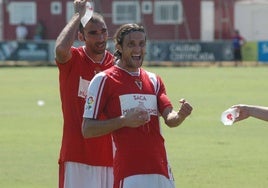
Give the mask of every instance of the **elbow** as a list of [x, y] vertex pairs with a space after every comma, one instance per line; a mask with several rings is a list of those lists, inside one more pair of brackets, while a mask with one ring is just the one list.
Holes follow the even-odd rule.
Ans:
[[63, 46], [58, 44], [59, 45], [56, 45], [54, 50], [56, 55], [56, 57], [60, 57], [61, 58], [65, 56], [66, 56], [66, 50]]
[[56, 54], [60, 54], [64, 53], [64, 49], [62, 45], [61, 44], [56, 42], [54, 51], [55, 51]]
[[57, 61], [57, 62], [61, 63], [65, 63], [66, 62], [71, 58], [71, 54], [69, 50], [70, 49], [67, 49], [63, 46], [59, 44], [57, 44], [54, 51], [55, 51], [56, 57], [55, 57]]
[[84, 125], [82, 127], [82, 136], [85, 138], [90, 138], [91, 136], [88, 132], [90, 131], [87, 131], [87, 127], [86, 129]]
[[90, 127], [87, 125], [86, 120], [83, 120], [82, 127], [82, 131], [81, 129], [82, 135], [84, 138], [91, 138], [95, 136], [93, 135], [91, 130], [90, 132]]
[[92, 132], [83, 128], [82, 129], [82, 135], [85, 139], [90, 138], [97, 137], [94, 135], [90, 133]]

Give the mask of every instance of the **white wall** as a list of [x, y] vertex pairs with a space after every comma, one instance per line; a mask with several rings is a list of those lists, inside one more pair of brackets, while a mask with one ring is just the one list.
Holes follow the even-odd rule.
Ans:
[[201, 41], [214, 41], [214, 36], [215, 24], [214, 20], [215, 16], [214, 14], [215, 10], [214, 3], [213, 1], [201, 1], [201, 32], [200, 37], [201, 35]]
[[247, 1], [237, 2], [235, 5], [234, 23], [235, 29], [241, 30], [240, 31], [241, 35], [245, 37], [247, 41], [253, 41], [268, 40], [268, 20], [267, 22], [268, 14], [268, 1], [256, 1], [250, 0], [252, 1]]

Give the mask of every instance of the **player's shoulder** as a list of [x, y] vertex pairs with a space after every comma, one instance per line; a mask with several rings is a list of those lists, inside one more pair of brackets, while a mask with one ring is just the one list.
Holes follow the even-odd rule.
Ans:
[[79, 47], [73, 46], [72, 46], [70, 50], [74, 53], [79, 53], [83, 52], [83, 46], [77, 46]]
[[95, 77], [99, 77], [97, 78], [101, 79], [105, 77], [109, 77], [112, 72], [114, 72], [114, 66], [111, 67], [96, 74]]
[[153, 80], [157, 80], [159, 76], [158, 74], [157, 76], [157, 74], [144, 69], [141, 69], [141, 74], [146, 74], [149, 78]]
[[[85, 59], [83, 58], [86, 56], [84, 51], [83, 46], [77, 46], [79, 47], [72, 46], [70, 50], [72, 55], [72, 59]], [[75, 60], [77, 61], [79, 60]]]
[[113, 67], [111, 67], [107, 69], [96, 74], [91, 81], [91, 83], [89, 84], [96, 86], [101, 87], [99, 86], [108, 85], [105, 83], [111, 82], [108, 80], [111, 80], [113, 73]]
[[105, 81], [107, 78], [107, 76], [105, 72], [103, 71], [104, 72], [100, 72], [95, 75], [91, 81], [90, 84], [91, 87], [98, 87], [104, 83], [105, 83]]
[[108, 59], [113, 60], [114, 62], [115, 57], [114, 56], [110, 51], [106, 50], [105, 53], [105, 58]]
[[109, 57], [115, 58], [114, 57], [114, 56], [109, 50], [105, 50], [106, 55]]

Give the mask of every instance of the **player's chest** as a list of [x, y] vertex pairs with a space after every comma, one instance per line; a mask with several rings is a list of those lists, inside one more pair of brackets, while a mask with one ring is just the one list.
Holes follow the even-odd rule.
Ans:
[[117, 89], [123, 92], [132, 93], [140, 93], [151, 94], [155, 94], [155, 90], [153, 84], [147, 79], [143, 79], [138, 77], [136, 78], [126, 79], [122, 80], [119, 82], [117, 82]]

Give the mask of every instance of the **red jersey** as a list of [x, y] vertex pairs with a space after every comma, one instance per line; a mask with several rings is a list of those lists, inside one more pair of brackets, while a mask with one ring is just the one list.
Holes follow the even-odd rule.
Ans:
[[112, 133], [116, 149], [114, 161], [114, 170], [115, 186], [122, 179], [129, 176], [139, 174], [161, 174], [169, 178], [166, 152], [164, 144], [164, 139], [161, 134], [160, 126], [159, 113], [161, 114], [165, 108], [171, 106], [171, 103], [167, 97], [164, 85], [160, 77], [141, 68], [139, 74], [135, 76], [122, 69], [117, 66], [115, 66], [95, 76], [90, 84], [88, 91], [84, 114], [84, 118], [91, 118], [98, 119], [100, 114], [104, 114], [108, 119], [117, 117], [122, 115], [132, 108], [143, 106], [150, 114], [150, 121], [144, 125], [137, 128], [131, 128], [125, 127], [117, 130]]
[[102, 63], [94, 63], [86, 54], [83, 47], [76, 48], [72, 47], [71, 49], [72, 53], [72, 57], [66, 64], [61, 64], [56, 62], [59, 69], [59, 74], [60, 94], [62, 105], [62, 109], [64, 121], [63, 130], [61, 150], [60, 151], [59, 163], [67, 161], [77, 162], [95, 166], [112, 166], [113, 155], [112, 154], [112, 146], [111, 135], [106, 135], [101, 137], [86, 139], [82, 136], [81, 129], [86, 94], [89, 83], [95, 74], [108, 68], [114, 65], [114, 60], [113, 56], [110, 52], [106, 51]]

